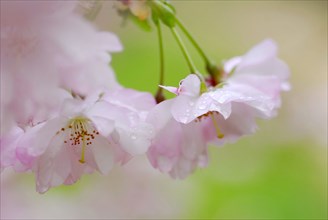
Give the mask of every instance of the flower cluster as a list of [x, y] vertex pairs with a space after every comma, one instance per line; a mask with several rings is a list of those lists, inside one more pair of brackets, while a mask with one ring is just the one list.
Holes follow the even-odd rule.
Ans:
[[[113, 71], [109, 65], [111, 58], [110, 54], [123, 50], [120, 42], [114, 34], [97, 30], [75, 10], [78, 2], [68, 1], [1, 1], [1, 136], [0, 140], [1, 170], [10, 166], [19, 172], [34, 172], [36, 181], [37, 191], [43, 193], [55, 186], [74, 184], [83, 174], [97, 171], [102, 174], [107, 174], [114, 165], [123, 165], [136, 155], [146, 154], [152, 166], [174, 178], [185, 178], [198, 167], [205, 167], [208, 162], [208, 145], [220, 146], [228, 142], [233, 142], [256, 131], [256, 118], [269, 119], [276, 115], [281, 104], [280, 93], [289, 89], [288, 79], [289, 73], [287, 65], [277, 57], [277, 46], [273, 40], [265, 40], [257, 45], [244, 55], [225, 61], [221, 67], [214, 65], [205, 57], [208, 75], [203, 76], [194, 68], [174, 27], [178, 25], [188, 34], [180, 22], [175, 18], [172, 6], [161, 0], [152, 1], [121, 1], [119, 11], [126, 11], [140, 20], [149, 20], [151, 16], [158, 30], [161, 44], [160, 22], [170, 27], [186, 57], [191, 69], [186, 78], [181, 80], [178, 87], [173, 87], [161, 85], [155, 97], [149, 93], [125, 88], [117, 82]], [[166, 100], [162, 92], [164, 89], [175, 94], [174, 98]]]

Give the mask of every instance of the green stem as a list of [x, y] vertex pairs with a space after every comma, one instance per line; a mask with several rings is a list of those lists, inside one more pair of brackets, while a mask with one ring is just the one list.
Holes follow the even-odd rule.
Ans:
[[211, 66], [213, 62], [212, 63], [210, 58], [206, 55], [204, 51], [196, 41], [193, 37], [180, 20], [176, 17], [176, 22], [180, 28], [190, 41], [204, 60], [205, 61], [207, 66]]
[[171, 28], [172, 33], [174, 36], [177, 42], [178, 43], [181, 50], [182, 51], [185, 58], [187, 62], [190, 69], [191, 73], [195, 73], [197, 74], [198, 72], [190, 57], [188, 52], [180, 36], [174, 27]]
[[[164, 83], [164, 56], [163, 41], [161, 28], [160, 23], [160, 21], [157, 25], [157, 30], [159, 42], [159, 49], [160, 65], [160, 76], [159, 85], [163, 85]], [[159, 87], [160, 89], [162, 88], [160, 87]]]
[[[159, 22], [156, 24], [158, 36], [159, 42], [159, 50], [160, 66], [160, 70], [159, 85], [163, 85], [164, 83], [164, 57], [163, 40], [161, 26], [160, 27], [160, 22]], [[162, 87], [158, 87], [157, 91], [155, 95], [155, 99], [157, 103], [159, 103], [165, 100], [165, 96], [163, 94], [163, 89]]]

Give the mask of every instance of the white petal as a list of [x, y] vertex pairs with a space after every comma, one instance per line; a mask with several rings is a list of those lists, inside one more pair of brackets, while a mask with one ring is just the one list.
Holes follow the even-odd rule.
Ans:
[[64, 138], [55, 138], [48, 147], [45, 153], [41, 156], [39, 158], [37, 162], [36, 179], [37, 177], [37, 190], [42, 193], [43, 193], [51, 187], [57, 186], [63, 184], [66, 179], [71, 171], [70, 158], [68, 153], [66, 149], [67, 145], [64, 144]]
[[180, 82], [179, 93], [180, 94], [191, 96], [199, 96], [200, 92], [200, 87], [201, 83], [200, 80], [196, 74], [190, 74], [184, 79]]
[[23, 136], [18, 145], [18, 148], [22, 147], [26, 148], [29, 155], [37, 157], [38, 156], [45, 152], [49, 144], [53, 138], [60, 129], [65, 127], [67, 122], [67, 118], [63, 117], [58, 117], [58, 118], [50, 120], [45, 123], [41, 123], [26, 131], [25, 135]]
[[242, 68], [242, 66], [246, 64], [249, 65], [256, 63], [262, 62], [262, 61], [272, 57], [276, 56], [277, 52], [277, 46], [275, 42], [272, 40], [268, 39], [261, 42], [252, 48], [247, 54], [243, 56], [243, 60], [238, 68]]
[[160, 85], [158, 86], [174, 94], [178, 95], [178, 88], [176, 87], [168, 86], [164, 86]]
[[121, 43], [119, 39], [115, 34], [108, 32], [98, 32], [96, 37], [99, 48], [99, 50], [103, 49], [109, 52], [117, 52], [122, 51], [123, 48]]
[[115, 122], [106, 118], [102, 117], [95, 116], [91, 117], [90, 118], [96, 127], [96, 128], [100, 133], [102, 135], [105, 137], [107, 137], [113, 132], [114, 128]]
[[182, 95], [178, 95], [174, 100], [174, 102], [170, 111], [171, 111], [172, 115], [176, 121], [183, 123], [189, 123], [199, 116], [199, 115], [204, 114], [207, 112], [205, 108], [203, 109], [196, 107], [197, 98], [189, 96]]
[[203, 152], [206, 147], [206, 145], [205, 141], [202, 136], [202, 132], [201, 130], [200, 123], [198, 123], [192, 122], [194, 123], [190, 123], [187, 125], [182, 125], [182, 132], [184, 145], [183, 143], [182, 148], [182, 152], [185, 157], [190, 160], [194, 160]]
[[93, 143], [90, 148], [91, 148], [94, 156], [95, 161], [98, 167], [99, 172], [103, 173], [101, 174], [106, 174], [112, 169], [114, 162], [114, 154], [110, 144], [108, 140], [102, 137], [99, 137], [95, 138]]
[[211, 93], [212, 97], [219, 102], [224, 104], [236, 102], [245, 104], [250, 106], [254, 108], [254, 112], [258, 110], [259, 116], [265, 116], [269, 117], [273, 114], [273, 110], [276, 102], [271, 98], [265, 94], [258, 90], [250, 86], [242, 84], [237, 83], [233, 82], [228, 84], [222, 88], [216, 90]]
[[174, 100], [166, 100], [156, 105], [149, 113], [147, 117], [147, 122], [152, 124], [154, 127], [157, 133], [158, 130], [159, 131], [166, 126], [166, 125], [172, 117], [171, 110], [172, 105], [174, 102]]
[[226, 73], [230, 73], [242, 60], [242, 57], [238, 56], [239, 57], [234, 57], [230, 59], [229, 60], [224, 62], [224, 70]]
[[132, 127], [122, 127], [118, 129], [118, 130], [120, 137], [120, 141], [119, 141], [124, 150], [132, 155], [137, 155], [144, 154], [148, 149], [151, 143], [151, 139], [154, 133], [153, 128], [150, 124], [142, 122], [139, 122], [138, 126]]
[[141, 92], [131, 89], [120, 88], [110, 92], [106, 92], [104, 96], [103, 95], [103, 99], [112, 104], [116, 106], [123, 107], [132, 111], [137, 111], [141, 110], [148, 111], [157, 104], [156, 103], [156, 102], [152, 94], [151, 94], [147, 92]]

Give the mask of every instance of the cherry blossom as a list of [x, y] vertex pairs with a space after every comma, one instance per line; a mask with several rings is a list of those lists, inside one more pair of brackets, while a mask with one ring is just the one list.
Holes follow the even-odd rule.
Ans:
[[207, 164], [207, 155], [206, 140], [202, 133], [202, 127], [200, 123], [192, 122], [188, 124], [184, 124], [176, 121], [173, 117], [170, 110], [173, 103], [171, 99], [160, 103], [149, 113], [148, 120], [154, 124], [156, 134], [154, 138], [147, 154], [149, 160], [154, 168], [158, 169], [162, 172], [167, 173], [172, 177], [181, 179], [185, 178], [198, 167], [205, 167]]
[[[162, 28], [169, 28], [177, 41], [192, 74], [187, 75], [180, 83], [178, 87], [160, 86], [155, 99], [152, 94], [131, 89], [119, 84], [111, 66], [112, 53], [122, 51], [122, 46], [117, 36], [112, 33], [98, 30], [78, 12], [77, 7], [84, 8], [84, 15], [88, 16], [86, 10], [95, 15], [101, 7], [100, 2], [57, 1], [20, 0], [16, 1], [1, 1], [1, 33], [0, 37], [1, 49], [0, 111], [1, 115], [0, 144], [0, 170], [12, 167], [16, 172], [32, 172], [35, 176], [37, 192], [44, 193], [54, 186], [75, 184], [84, 174], [98, 172], [104, 175], [108, 174], [114, 166], [123, 166], [136, 156], [146, 154], [152, 167], [175, 178], [181, 179], [185, 178], [199, 167], [205, 167], [208, 162], [208, 146], [212, 144], [219, 146], [237, 140], [242, 136], [254, 133], [257, 128], [256, 119], [269, 119], [276, 116], [281, 103], [281, 92], [289, 90], [289, 70], [286, 64], [278, 58], [276, 42], [269, 40], [265, 40], [249, 50], [246, 54], [232, 58], [222, 63], [222, 67], [216, 65], [204, 52], [176, 15], [175, 9], [168, 1], [156, 0], [122, 0], [115, 3], [120, 13], [129, 17], [147, 30], [151, 24], [156, 26], [158, 36], [160, 53], [159, 84], [164, 84], [165, 74], [164, 48]], [[179, 33], [182, 32], [203, 59], [209, 76], [204, 76], [198, 72]], [[163, 88], [175, 94], [174, 98], [165, 100]], [[136, 74], [134, 80], [138, 80], [141, 75]]]
[[[61, 103], [60, 87], [85, 95], [100, 86], [114, 87], [118, 86], [112, 70], [108, 65], [110, 58], [109, 52], [121, 51], [122, 47], [118, 39], [114, 34], [107, 32], [99, 32], [89, 23], [80, 16], [74, 12], [76, 1], [1, 1], [1, 113], [1, 133], [6, 132], [18, 122], [26, 124], [40, 112], [50, 111]], [[48, 116], [42, 119], [46, 120]]]
[[[280, 60], [276, 56], [276, 47], [273, 41], [267, 40], [256, 46], [242, 58], [234, 58], [226, 63], [225, 68], [230, 74], [225, 77], [220, 84], [214, 87], [208, 87], [205, 92], [201, 91], [201, 82], [198, 76], [192, 74], [183, 79], [178, 88], [170, 87], [162, 87], [178, 95], [174, 99], [171, 111], [173, 116], [177, 121], [187, 124], [193, 121], [200, 121], [204, 119], [211, 121], [212, 126], [215, 130], [216, 137], [226, 140], [231, 134], [235, 137], [254, 132], [256, 127], [255, 122], [255, 117], [265, 118], [267, 119], [276, 115], [276, 111], [280, 104], [280, 91], [287, 90], [288, 86], [287, 80], [289, 73], [287, 66]], [[270, 82], [273, 82], [268, 87], [264, 86]]]
[[[54, 118], [36, 125], [32, 132], [25, 134], [19, 141], [15, 150], [18, 158], [24, 165], [32, 164], [32, 169], [36, 174], [37, 190], [42, 193], [46, 192], [49, 188], [63, 184], [73, 184], [85, 173], [90, 173], [96, 170], [102, 174], [106, 174], [110, 171], [114, 164], [124, 164], [132, 158], [130, 156], [145, 153], [148, 149], [153, 133], [151, 124], [145, 122], [145, 118], [147, 114], [146, 110], [155, 104], [154, 98], [150, 94], [138, 92], [121, 88], [117, 91], [102, 90], [102, 92], [98, 91], [82, 100], [76, 99], [66, 99], [62, 107], [60, 114]], [[134, 96], [135, 102], [128, 104], [127, 99], [119, 98], [127, 95]]]
[[[37, 190], [42, 193], [47, 191], [51, 187], [57, 186], [63, 184], [71, 184], [77, 181], [83, 173], [89, 173], [96, 169], [102, 173], [108, 173], [117, 159], [116, 160], [115, 148], [116, 146], [111, 139], [110, 135], [113, 130], [114, 122], [105, 118], [101, 118], [101, 123], [97, 123], [100, 117], [93, 115], [89, 116], [84, 108], [83, 103], [75, 103], [75, 100], [68, 100], [64, 107], [65, 109], [61, 115], [38, 125], [39, 129], [23, 137], [20, 141], [17, 151], [20, 151], [22, 155], [20, 158], [35, 158], [33, 164], [33, 170], [36, 176]], [[72, 105], [76, 111], [80, 106], [80, 112], [72, 111]], [[97, 109], [98, 105], [93, 107]]]

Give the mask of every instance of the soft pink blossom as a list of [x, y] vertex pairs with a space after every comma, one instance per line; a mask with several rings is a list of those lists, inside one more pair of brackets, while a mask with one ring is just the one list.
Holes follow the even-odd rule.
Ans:
[[[76, 1], [1, 1], [1, 102], [1, 132], [6, 132], [17, 123], [26, 123], [41, 111], [46, 112], [61, 104], [62, 100], [57, 97], [59, 87], [85, 95], [99, 86], [106, 86], [112, 88], [118, 87], [113, 71], [108, 66], [110, 59], [108, 52], [120, 51], [122, 47], [116, 36], [107, 32], [99, 32], [89, 23], [80, 16], [74, 12]], [[43, 120], [48, 119], [47, 115]]]
[[[96, 170], [102, 174], [106, 174], [110, 171], [114, 164], [125, 164], [132, 156], [145, 153], [148, 149], [153, 133], [153, 126], [145, 121], [149, 109], [155, 105], [154, 98], [149, 94], [121, 88], [120, 89], [111, 91], [105, 90], [98, 91], [86, 97], [85, 100], [73, 99], [66, 99], [62, 107], [61, 113], [52, 119], [37, 125], [33, 131], [23, 136], [17, 145], [16, 151], [16, 155], [23, 164], [32, 164], [32, 169], [35, 173], [37, 185], [37, 191], [42, 193], [53, 187], [63, 184], [74, 184], [84, 173], [90, 173]], [[134, 98], [132, 102], [128, 102], [129, 98]]]
[[251, 86], [262, 92], [271, 98], [275, 105], [275, 107], [280, 107], [280, 91], [287, 91], [291, 88], [288, 80], [290, 73], [289, 69], [286, 63], [281, 60], [277, 57], [277, 53], [278, 49], [276, 43], [271, 40], [265, 40], [255, 46], [244, 55], [239, 57], [235, 57], [229, 60], [224, 63], [224, 69], [226, 73], [232, 73], [227, 75], [228, 79], [226, 80], [231, 83], [239, 83]]
[[39, 129], [29, 135], [25, 135], [20, 141], [17, 151], [23, 152], [21, 158], [35, 158], [33, 169], [36, 175], [37, 189], [41, 193], [46, 192], [49, 188], [63, 184], [71, 184], [77, 181], [83, 173], [89, 173], [97, 170], [104, 174], [109, 172], [115, 162], [119, 162], [116, 152], [117, 145], [112, 139], [111, 135], [114, 128], [114, 122], [98, 115], [95, 113], [104, 107], [96, 104], [91, 108], [94, 112], [90, 115], [88, 107], [85, 103], [75, 100], [68, 100], [61, 115], [39, 125]]
[[[220, 144], [228, 140], [232, 141], [243, 135], [253, 133], [256, 128], [255, 117], [270, 118], [276, 115], [277, 108], [280, 107], [280, 92], [288, 89], [288, 81], [289, 71], [285, 63], [284, 63], [276, 57], [276, 46], [274, 42], [267, 40], [254, 47], [244, 56], [240, 58], [234, 58], [226, 63], [225, 68], [230, 74], [225, 77], [221, 83], [215, 87], [208, 87], [206, 91], [201, 91], [201, 81], [195, 74], [191, 74], [181, 81], [179, 88], [169, 87], [162, 87], [178, 95], [173, 100], [172, 106], [170, 110], [174, 118], [179, 122], [187, 124], [193, 121], [206, 121], [209, 130], [214, 131], [214, 138], [218, 137]], [[211, 136], [207, 135], [207, 139]]]
[[172, 104], [172, 100], [168, 100], [160, 103], [149, 113], [148, 120], [155, 126], [155, 137], [153, 138], [151, 146], [147, 154], [149, 160], [154, 168], [158, 169], [162, 172], [167, 173], [174, 178], [185, 178], [190, 174], [198, 167], [203, 167], [207, 165], [207, 154], [206, 141], [202, 133], [202, 127], [200, 123], [192, 122], [188, 124], [184, 124], [177, 121], [173, 118], [171, 112]]

